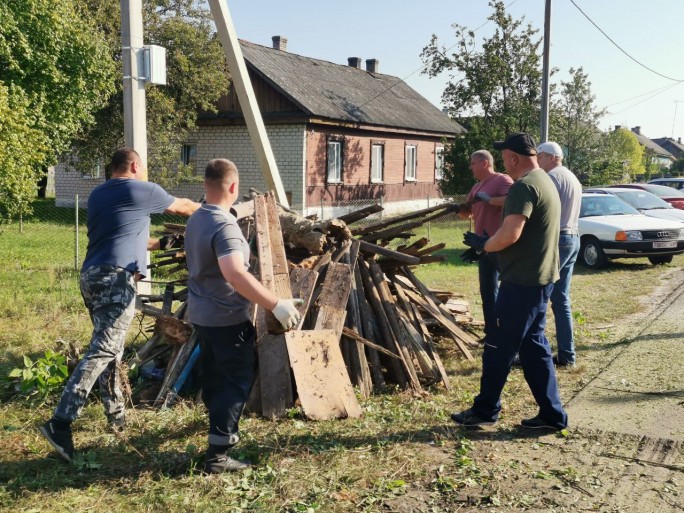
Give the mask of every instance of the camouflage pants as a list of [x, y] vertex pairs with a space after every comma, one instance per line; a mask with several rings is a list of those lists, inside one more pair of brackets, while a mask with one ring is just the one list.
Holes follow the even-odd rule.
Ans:
[[81, 273], [80, 286], [83, 299], [89, 311], [93, 326], [93, 332], [89, 348], [69, 379], [54, 414], [56, 418], [67, 421], [73, 421], [78, 417], [94, 384], [98, 379], [106, 415], [111, 421], [124, 415], [124, 401], [120, 388], [120, 381], [117, 366], [121, 359], [127, 330], [133, 318], [135, 309], [135, 282], [132, 273], [109, 265], [89, 267]]

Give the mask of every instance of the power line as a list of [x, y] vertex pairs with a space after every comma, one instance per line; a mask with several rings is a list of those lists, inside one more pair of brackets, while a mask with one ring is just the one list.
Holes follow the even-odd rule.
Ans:
[[611, 114], [613, 116], [623, 112], [639, 105], [646, 102], [655, 97], [681, 84], [678, 82], [668, 86], [668, 87], [648, 97], [643, 100]]
[[613, 106], [633, 100], [662, 90], [666, 90], [672, 87], [672, 84], [668, 84], [668, 85], [660, 87], [638, 95], [619, 101], [608, 105], [604, 108], [609, 108]]
[[630, 59], [642, 67], [655, 74], [672, 81], [679, 82], [684, 82], [684, 80], [672, 78], [652, 69], [639, 61], [628, 53], [609, 36], [578, 6], [574, 0], [569, 0], [587, 20], [607, 38], [610, 42]]
[[[359, 110], [363, 107], [393, 88], [412, 76], [416, 73], [423, 70], [423, 69], [427, 68], [428, 64], [425, 64], [420, 67], [407, 75], [403, 78], [398, 79], [398, 80], [380, 92], [376, 95], [360, 105], [354, 108], [355, 112]], [[488, 24], [491, 20], [487, 19], [484, 23], [472, 31], [474, 33], [476, 32]], [[458, 42], [453, 45], [445, 50], [444, 49], [444, 54], [445, 53], [456, 47], [459, 43]], [[519, 0], [513, 0], [505, 6], [506, 9], [516, 3]]]

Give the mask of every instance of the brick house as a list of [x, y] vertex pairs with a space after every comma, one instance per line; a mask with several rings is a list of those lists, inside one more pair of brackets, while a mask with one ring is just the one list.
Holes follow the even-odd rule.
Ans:
[[[346, 202], [381, 201], [388, 211], [409, 210], [425, 206], [426, 201], [440, 197], [439, 186], [444, 145], [465, 130], [397, 77], [378, 73], [378, 60], [368, 59], [363, 70], [360, 58], [348, 58], [348, 65], [339, 65], [286, 52], [286, 38], [274, 36], [272, 48], [241, 41], [242, 50], [284, 187], [292, 207], [305, 213], [316, 212], [327, 216], [332, 205]], [[231, 87], [229, 94], [219, 100], [217, 114], [200, 113], [197, 130], [183, 144], [180, 158], [185, 163], [194, 164], [199, 175], [210, 158], [224, 157], [235, 161], [241, 174], [241, 189], [245, 194], [251, 186], [262, 191], [266, 188], [247, 130], [235, 90]], [[101, 179], [82, 178], [57, 168], [56, 173], [56, 192], [58, 204], [68, 204], [77, 190], [83, 199]], [[172, 193], [197, 198], [202, 194], [201, 184], [189, 184]]]

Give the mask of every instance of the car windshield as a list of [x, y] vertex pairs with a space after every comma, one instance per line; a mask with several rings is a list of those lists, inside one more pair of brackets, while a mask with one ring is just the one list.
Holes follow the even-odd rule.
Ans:
[[661, 198], [684, 198], [684, 194], [681, 191], [668, 186], [652, 184], [643, 184], [642, 187], [647, 191]]
[[581, 203], [580, 217], [587, 217], [613, 215], [639, 214], [639, 212], [629, 205], [617, 197], [612, 195], [600, 195], [583, 196]]
[[618, 197], [633, 207], [639, 210], [662, 209], [667, 209], [674, 208], [670, 204], [656, 196], [646, 191], [633, 190], [627, 191], [614, 192]]

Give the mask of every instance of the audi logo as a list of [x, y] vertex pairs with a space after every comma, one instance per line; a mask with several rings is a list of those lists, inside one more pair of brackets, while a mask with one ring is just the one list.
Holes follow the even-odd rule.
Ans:
[[664, 238], [669, 236], [671, 234], [667, 231], [659, 231], [661, 232], [657, 232], [657, 234], [656, 234], [658, 238]]

